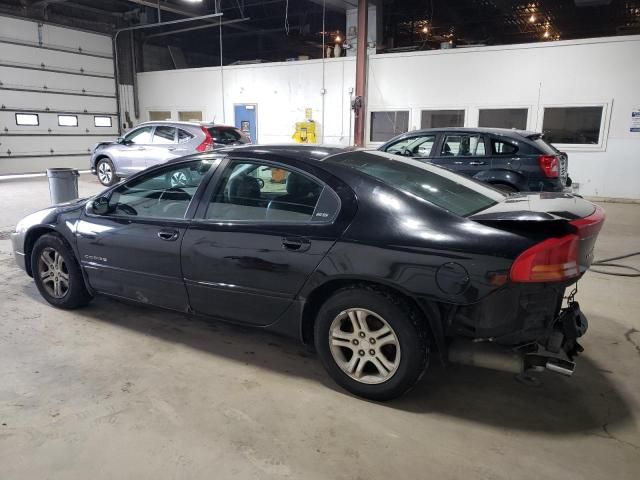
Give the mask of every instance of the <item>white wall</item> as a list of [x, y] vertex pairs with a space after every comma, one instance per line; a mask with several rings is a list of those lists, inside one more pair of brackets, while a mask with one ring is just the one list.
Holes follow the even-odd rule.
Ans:
[[[349, 58], [326, 59], [324, 66], [324, 88], [326, 93], [322, 95], [323, 83], [323, 62], [319, 60], [248, 65], [192, 69], [139, 73], [138, 80], [142, 120], [148, 120], [148, 112], [156, 110], [170, 110], [174, 119], [178, 118], [177, 111], [203, 111], [203, 119], [219, 123], [234, 124], [233, 104], [257, 104], [257, 130], [258, 142], [267, 144], [291, 142], [296, 122], [305, 120], [305, 108], [313, 108], [313, 118], [317, 123], [319, 141], [324, 136], [324, 143], [349, 145], [350, 141], [350, 90], [355, 81], [355, 59]], [[324, 95], [324, 122], [322, 117]]]
[[432, 108], [466, 108], [466, 127], [477, 126], [479, 107], [529, 107], [528, 129], [542, 131], [543, 107], [556, 105], [569, 106], [605, 104], [604, 141], [601, 146], [558, 146], [569, 154], [571, 178], [580, 184], [580, 193], [591, 196], [640, 198], [640, 133], [630, 133], [631, 110], [640, 108], [640, 36], [531, 44], [446, 50], [372, 56], [370, 60], [368, 83], [368, 110], [410, 109], [410, 129], [420, 128], [420, 110]]
[[[631, 110], [640, 107], [640, 35], [598, 39], [380, 55], [370, 56], [367, 96], [367, 111], [401, 109], [410, 110], [410, 128], [420, 128], [420, 110], [431, 108], [466, 108], [466, 126], [477, 126], [479, 107], [529, 107], [528, 129], [541, 131], [543, 106], [598, 104], [605, 105], [603, 143], [597, 146], [561, 146], [570, 157], [570, 175], [580, 186], [580, 193], [590, 196], [640, 198], [640, 133], [629, 132]], [[322, 122], [322, 60], [224, 67], [224, 96], [220, 68], [210, 68], [144, 73], [139, 74], [141, 116], [146, 121], [149, 110], [171, 110], [175, 119], [179, 110], [202, 110], [206, 119], [233, 125], [233, 103], [258, 103], [258, 142], [263, 143], [290, 142], [295, 122], [304, 119], [304, 107], [313, 107], [314, 117], [324, 128], [324, 143], [352, 144], [350, 94], [355, 84], [355, 60], [351, 58], [327, 59], [325, 66], [325, 118]]]

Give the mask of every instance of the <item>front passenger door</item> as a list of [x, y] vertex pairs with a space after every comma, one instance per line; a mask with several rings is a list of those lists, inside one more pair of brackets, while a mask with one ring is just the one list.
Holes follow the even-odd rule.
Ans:
[[346, 225], [335, 221], [340, 209], [340, 199], [332, 189], [318, 178], [293, 166], [261, 160], [238, 159], [229, 162], [210, 194], [205, 197], [184, 238], [182, 266], [192, 308], [197, 313], [223, 318], [231, 321], [263, 326], [273, 323], [292, 303], [306, 280], [341, 234]]

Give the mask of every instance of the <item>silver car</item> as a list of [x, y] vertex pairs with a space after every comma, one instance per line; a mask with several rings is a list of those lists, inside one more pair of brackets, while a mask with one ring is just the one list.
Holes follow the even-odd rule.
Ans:
[[96, 175], [101, 184], [108, 186], [115, 184], [121, 178], [130, 176], [148, 167], [190, 154], [212, 150], [218, 147], [251, 143], [247, 135], [234, 126], [217, 125], [206, 123], [162, 121], [164, 122], [146, 122], [140, 124], [116, 141], [99, 143], [94, 149], [90, 161], [91, 172]]

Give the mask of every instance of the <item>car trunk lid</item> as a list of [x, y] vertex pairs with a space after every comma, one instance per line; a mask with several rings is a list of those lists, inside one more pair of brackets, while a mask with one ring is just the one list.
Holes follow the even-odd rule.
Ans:
[[559, 193], [540, 192], [516, 194], [508, 196], [502, 201], [469, 217], [469, 219], [492, 227], [524, 235], [540, 243], [553, 239], [571, 237], [576, 242], [577, 248], [576, 259], [580, 272], [584, 272], [591, 264], [593, 260], [593, 251], [598, 234], [604, 222], [605, 216], [602, 208], [577, 196]]

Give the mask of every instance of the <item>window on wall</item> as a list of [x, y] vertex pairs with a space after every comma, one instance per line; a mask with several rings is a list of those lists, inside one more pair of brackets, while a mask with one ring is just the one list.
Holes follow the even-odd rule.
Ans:
[[171, 120], [171, 112], [169, 111], [149, 111], [148, 113], [150, 122], [151, 121], [158, 121]]
[[421, 113], [421, 128], [432, 128], [455, 127], [463, 127], [465, 120], [465, 110], [423, 110]]
[[34, 114], [16, 113], [15, 116], [16, 124], [23, 126], [39, 126], [39, 118], [38, 114]]
[[505, 108], [501, 109], [479, 109], [479, 127], [505, 128], [526, 129], [527, 124], [528, 110], [527, 108]]
[[383, 142], [388, 140], [395, 136], [408, 131], [409, 119], [409, 111], [379, 111], [377, 112], [371, 112], [370, 137], [370, 141], [375, 142]]
[[94, 116], [94, 126], [99, 127], [112, 127], [112, 118], [109, 116]]
[[584, 107], [548, 107], [544, 109], [543, 126], [543, 131], [545, 140], [550, 143], [591, 145], [595, 145], [599, 144], [601, 140], [600, 135], [603, 118], [603, 106], [586, 106]]
[[194, 121], [198, 122], [202, 121], [202, 112], [200, 111], [180, 111], [179, 113], [178, 111], [179, 120], [182, 121]]
[[77, 127], [78, 125], [78, 117], [75, 115], [58, 115], [58, 126], [62, 126]]

